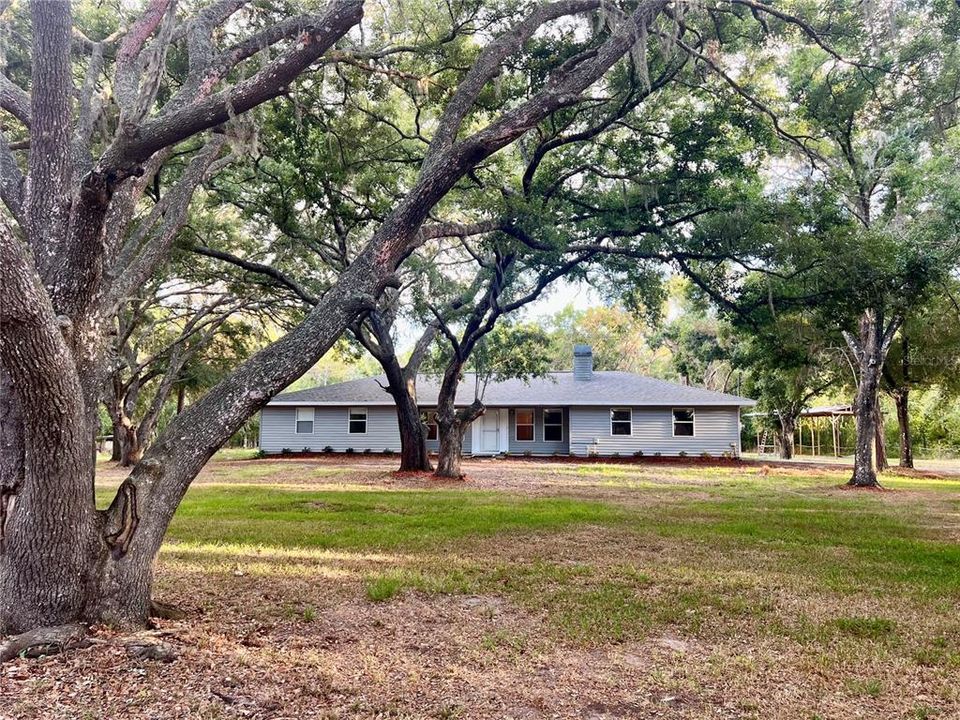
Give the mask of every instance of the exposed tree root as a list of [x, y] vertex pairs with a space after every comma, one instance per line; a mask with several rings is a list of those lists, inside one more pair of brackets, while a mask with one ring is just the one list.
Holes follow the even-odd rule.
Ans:
[[889, 492], [892, 490], [884, 486], [878, 482], [874, 484], [863, 484], [857, 483], [851, 480], [844, 484], [839, 486], [841, 489], [863, 491]]
[[151, 600], [149, 612], [150, 617], [154, 618], [170, 620], [185, 620], [188, 616], [187, 612], [173, 605], [155, 600]]
[[90, 635], [87, 627], [79, 624], [69, 624], [58, 626], [40, 628], [8, 638], [0, 644], [0, 663], [9, 661], [19, 657], [37, 658], [92, 646], [108, 646], [123, 647], [131, 658], [164, 662], [172, 662], [178, 655], [176, 648], [162, 641], [162, 638], [177, 635], [177, 630], [145, 631], [123, 637], [101, 638]]
[[150, 660], [167, 663], [172, 662], [177, 658], [178, 654], [174, 647], [166, 643], [143, 640], [135, 641], [129, 641], [124, 644], [127, 654], [132, 658], [144, 660]]
[[87, 628], [79, 624], [68, 624], [59, 626], [38, 628], [9, 638], [0, 645], [0, 664], [21, 656], [33, 658], [60, 653], [68, 650], [86, 647], [90, 644], [87, 634]]

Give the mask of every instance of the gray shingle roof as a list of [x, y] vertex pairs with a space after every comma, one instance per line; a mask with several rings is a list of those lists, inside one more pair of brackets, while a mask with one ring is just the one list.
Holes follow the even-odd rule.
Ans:
[[[483, 399], [487, 407], [546, 406], [617, 406], [621, 405], [644, 406], [694, 405], [699, 406], [753, 406], [755, 401], [741, 397], [619, 371], [594, 371], [592, 381], [575, 380], [571, 372], [551, 372], [547, 377], [530, 379], [529, 383], [516, 379], [488, 383]], [[393, 399], [380, 387], [387, 382], [381, 376], [280, 394], [270, 401], [270, 405], [393, 405]], [[428, 407], [436, 404], [439, 390], [439, 378], [422, 375], [418, 379], [417, 392], [420, 405]], [[467, 374], [458, 390], [458, 404], [466, 404], [473, 399], [475, 382], [473, 374]]]

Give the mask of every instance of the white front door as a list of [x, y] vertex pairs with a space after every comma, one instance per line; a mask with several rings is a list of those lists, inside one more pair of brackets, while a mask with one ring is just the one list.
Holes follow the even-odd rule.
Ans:
[[487, 454], [495, 454], [499, 452], [500, 420], [500, 413], [495, 410], [488, 410], [478, 419], [481, 425], [480, 452]]

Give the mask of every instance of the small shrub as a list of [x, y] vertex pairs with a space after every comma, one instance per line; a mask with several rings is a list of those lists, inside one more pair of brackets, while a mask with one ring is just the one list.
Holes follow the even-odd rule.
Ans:
[[878, 639], [893, 634], [895, 630], [895, 623], [889, 619], [878, 617], [842, 617], [835, 620], [834, 625], [843, 634], [863, 639]]
[[303, 453], [307, 453], [312, 452], [312, 448], [308, 447], [304, 447], [302, 450]]
[[941, 664], [947, 659], [947, 655], [942, 649], [934, 647], [922, 647], [914, 650], [911, 655], [915, 663], [921, 666], [930, 667], [935, 667]]
[[380, 576], [368, 579], [366, 586], [366, 592], [367, 598], [373, 602], [383, 602], [392, 598], [398, 594], [402, 588], [401, 578]]
[[316, 618], [316, 612], [315, 608], [311, 606], [308, 606], [303, 609], [302, 617], [305, 622], [313, 622]]
[[385, 448], [382, 452], [382, 454], [387, 456], [391, 456], [395, 454], [394, 450], [390, 448]]
[[619, 452], [616, 452], [612, 453], [611, 457], [615, 458], [619, 458], [620, 457], [620, 453]]
[[644, 456], [644, 452], [642, 450], [638, 450], [633, 453], [634, 458], [641, 458]]
[[661, 457], [662, 453], [659, 451], [655, 451], [654, 454], [655, 457]]
[[266, 451], [262, 449], [260, 449], [254, 454], [254, 459], [263, 459], [267, 457], [268, 455]]
[[685, 451], [681, 450], [678, 454], [680, 458], [686, 458], [688, 455], [689, 454]]
[[847, 681], [846, 684], [849, 690], [856, 694], [875, 698], [881, 695], [883, 691], [883, 684], [878, 680], [874, 679], [866, 680], [854, 679]]
[[527, 458], [532, 457], [532, 451], [528, 449], [523, 451], [522, 455]]
[[707, 451], [703, 451], [699, 456], [703, 459], [708, 459], [706, 460], [712, 459], [712, 454]]
[[349, 447], [345, 449], [345, 453], [348, 454], [353, 454], [355, 453], [355, 449], [351, 447]]
[[329, 454], [334, 452], [334, 448], [332, 446], [328, 445], [323, 448], [322, 452], [325, 453]]
[[453, 704], [442, 707], [435, 712], [434, 715], [438, 720], [456, 720], [464, 716], [464, 708]]
[[371, 448], [366, 448], [365, 450], [364, 448], [363, 454], [368, 455], [373, 453], [371, 452], [373, 452]]
[[292, 454], [292, 450], [289, 448], [282, 448], [280, 452], [281, 455], [288, 455]]

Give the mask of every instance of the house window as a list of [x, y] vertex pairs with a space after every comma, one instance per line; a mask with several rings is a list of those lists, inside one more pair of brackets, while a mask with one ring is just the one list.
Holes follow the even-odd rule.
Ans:
[[695, 433], [695, 413], [693, 409], [687, 408], [681, 409], [673, 409], [673, 435], [676, 437], [692, 437]]
[[312, 434], [314, 429], [314, 408], [309, 407], [305, 408], [296, 408], [296, 434]]
[[349, 408], [349, 434], [366, 434], [367, 430], [367, 408]]
[[518, 409], [515, 413], [515, 440], [522, 442], [530, 442], [534, 441], [534, 411], [531, 409]]
[[544, 441], [551, 442], [563, 442], [563, 411], [560, 409], [545, 409], [543, 413], [544, 437]]
[[427, 428], [426, 440], [438, 440], [438, 425], [436, 419], [436, 412], [425, 412], [421, 414], [421, 421]]
[[611, 435], [632, 435], [632, 408], [612, 408], [610, 416], [611, 422]]

